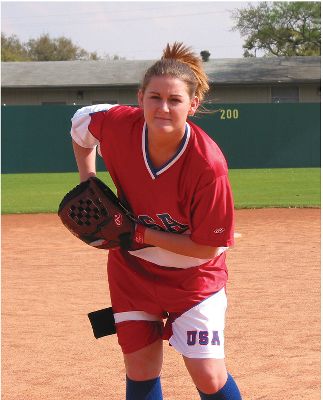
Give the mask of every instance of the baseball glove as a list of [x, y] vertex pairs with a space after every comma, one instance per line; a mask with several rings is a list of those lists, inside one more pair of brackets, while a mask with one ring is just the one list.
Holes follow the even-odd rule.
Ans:
[[64, 196], [59, 206], [58, 215], [65, 226], [74, 235], [89, 245], [101, 249], [105, 249], [122, 248], [128, 250], [136, 250], [143, 247], [148, 247], [143, 244], [143, 226], [138, 224], [135, 217], [131, 213], [120, 201], [110, 188], [104, 184], [101, 180], [96, 177], [91, 177], [86, 181], [79, 184]]

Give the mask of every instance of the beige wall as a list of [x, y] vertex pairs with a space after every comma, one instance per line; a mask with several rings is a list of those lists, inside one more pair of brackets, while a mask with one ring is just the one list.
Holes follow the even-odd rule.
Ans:
[[[92, 102], [113, 103], [133, 104], [136, 100], [136, 89], [129, 90], [128, 88], [77, 88], [57, 89], [45, 88], [41, 89], [37, 88], [23, 89], [2, 89], [2, 104], [12, 105], [16, 104], [27, 105], [38, 105], [49, 102], [60, 102], [68, 104], [78, 104], [83, 105], [88, 104], [92, 104]], [[79, 92], [83, 92], [82, 96]]]
[[252, 86], [218, 86], [212, 87], [207, 99], [215, 103], [266, 103], [271, 102], [270, 93], [269, 87], [261, 86]]
[[[45, 88], [41, 89], [37, 88], [15, 89], [2, 88], [2, 104], [12, 105], [16, 104], [27, 105], [39, 105], [45, 102], [60, 102], [68, 104], [86, 105], [95, 102], [104, 103], [137, 104], [137, 87], [131, 87], [99, 88], [91, 87], [89, 88], [56, 88], [58, 89]], [[271, 103], [271, 91], [270, 86], [251, 85], [239, 86], [212, 86], [209, 94], [206, 99], [214, 103]], [[299, 85], [299, 102], [320, 102], [319, 84]], [[83, 97], [78, 93], [83, 91]]]
[[320, 84], [315, 85], [311, 85], [307, 84], [309, 85], [303, 85], [301, 86], [300, 95], [300, 102], [305, 102], [303, 103], [312, 102], [320, 102], [321, 98], [321, 88]]

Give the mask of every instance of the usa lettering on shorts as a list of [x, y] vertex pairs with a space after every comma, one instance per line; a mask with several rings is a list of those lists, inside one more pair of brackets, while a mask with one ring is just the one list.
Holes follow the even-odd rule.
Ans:
[[187, 345], [191, 346], [200, 345], [205, 346], [209, 344], [216, 346], [220, 346], [220, 341], [218, 331], [201, 331], [193, 330], [191, 331], [187, 331]]

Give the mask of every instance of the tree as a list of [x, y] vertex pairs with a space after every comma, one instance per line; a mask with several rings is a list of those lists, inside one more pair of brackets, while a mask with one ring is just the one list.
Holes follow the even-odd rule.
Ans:
[[30, 58], [35, 61], [54, 61], [75, 60], [79, 60], [98, 59], [96, 53], [89, 53], [85, 50], [73, 44], [71, 40], [64, 37], [60, 37], [52, 39], [46, 34], [41, 36], [37, 39], [30, 39], [26, 45]]
[[27, 61], [29, 58], [27, 50], [16, 35], [7, 36], [3, 33], [1, 33], [1, 61]]
[[16, 35], [12, 35], [8, 37], [3, 33], [1, 35], [1, 55], [2, 61], [56, 61], [79, 60], [98, 60], [99, 58], [96, 52], [90, 53], [74, 44], [71, 40], [65, 37], [60, 37], [52, 39], [48, 34], [45, 34], [36, 39], [31, 39], [25, 43], [21, 43]]
[[275, 1], [270, 3], [266, 2], [261, 2], [256, 5], [248, 4], [247, 8], [233, 10], [232, 17], [235, 22], [233, 30], [238, 30], [242, 37], [246, 38], [243, 47], [245, 50], [244, 57], [249, 57], [256, 56], [257, 49], [263, 51], [265, 56], [321, 56], [321, 7], [320, 2], [283, 2]]
[[204, 50], [200, 52], [200, 56], [201, 56], [203, 62], [207, 62], [209, 59], [211, 54], [208, 50]]

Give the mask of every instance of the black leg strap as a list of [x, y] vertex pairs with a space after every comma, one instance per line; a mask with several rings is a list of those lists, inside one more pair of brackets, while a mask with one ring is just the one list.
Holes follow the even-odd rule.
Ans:
[[106, 336], [111, 335], [116, 333], [116, 328], [113, 313], [112, 307], [107, 308], [89, 313], [88, 317], [92, 326], [93, 332], [96, 339]]

